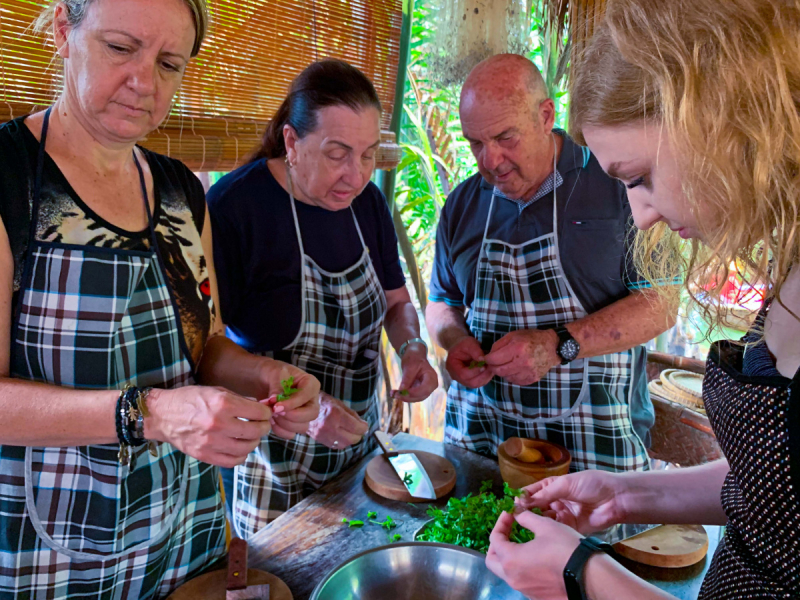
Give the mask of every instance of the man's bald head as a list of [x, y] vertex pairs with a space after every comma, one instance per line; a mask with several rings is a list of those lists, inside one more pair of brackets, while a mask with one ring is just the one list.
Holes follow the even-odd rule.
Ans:
[[554, 158], [557, 154], [558, 140], [552, 134], [555, 117], [555, 106], [553, 100], [549, 98], [541, 74], [532, 62], [519, 55], [504, 54], [492, 57], [478, 64], [469, 75], [462, 89], [460, 111], [462, 132], [468, 142], [483, 178], [510, 198], [517, 199], [530, 198], [553, 170]]
[[548, 97], [546, 85], [540, 72], [534, 63], [522, 56], [515, 54], [499, 54], [486, 59], [473, 68], [462, 87], [461, 104], [470, 104], [476, 101], [483, 103], [513, 102], [519, 107], [522, 100], [525, 105], [534, 108]]

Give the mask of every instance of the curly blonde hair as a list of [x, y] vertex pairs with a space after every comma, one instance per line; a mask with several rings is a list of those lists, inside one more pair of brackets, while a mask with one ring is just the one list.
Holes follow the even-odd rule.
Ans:
[[[39, 15], [34, 24], [34, 29], [39, 33], [47, 32], [53, 22], [56, 8], [60, 3], [66, 7], [67, 17], [71, 26], [76, 27], [84, 20], [89, 5], [96, 0], [53, 0]], [[194, 58], [198, 53], [209, 28], [209, 18], [206, 0], [183, 0], [192, 13], [195, 28], [195, 39], [191, 55]]]
[[[677, 158], [684, 174], [683, 189], [696, 214], [710, 215], [699, 222], [704, 241], [684, 241], [662, 223], [636, 236], [635, 259], [644, 276], [653, 283], [685, 276], [686, 288], [714, 327], [725, 323], [725, 310], [717, 303], [700, 302], [698, 296], [706, 292], [711, 299], [718, 298], [732, 268], [744, 281], [764, 283], [780, 303], [780, 289], [800, 254], [800, 0], [610, 0], [604, 22], [581, 59], [571, 95], [571, 121], [580, 140], [583, 126], [610, 126], [651, 122], [663, 127], [679, 152]], [[659, 291], [675, 300], [679, 286], [658, 286]]]

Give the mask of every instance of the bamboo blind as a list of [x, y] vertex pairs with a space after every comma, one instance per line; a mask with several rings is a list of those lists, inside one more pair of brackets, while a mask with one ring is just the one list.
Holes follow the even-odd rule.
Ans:
[[[261, 134], [284, 97], [293, 78], [312, 61], [328, 57], [340, 58], [362, 70], [374, 82], [384, 109], [381, 126], [387, 130], [391, 119], [398, 65], [403, 0], [209, 0], [212, 22], [211, 30], [198, 57], [192, 61], [169, 118], [142, 142], [148, 148], [179, 159], [196, 171], [221, 171], [233, 169], [258, 144]], [[32, 33], [30, 25], [47, 2], [43, 0], [0, 0], [0, 74], [2, 81], [1, 122], [50, 105], [58, 91], [57, 68], [53, 61], [53, 45]], [[388, 135], [379, 157], [379, 167], [391, 167], [399, 158], [399, 149]]]

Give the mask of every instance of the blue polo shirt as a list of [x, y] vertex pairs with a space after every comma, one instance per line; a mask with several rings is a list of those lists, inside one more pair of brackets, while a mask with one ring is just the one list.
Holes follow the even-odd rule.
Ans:
[[[554, 173], [531, 199], [522, 203], [497, 194], [487, 231], [487, 218], [494, 188], [477, 173], [459, 185], [447, 198], [438, 227], [434, 262], [430, 287], [430, 300], [469, 309], [474, 301], [477, 263], [485, 230], [488, 238], [499, 239], [511, 244], [521, 244], [553, 232], [553, 188], [557, 201], [559, 250], [563, 269], [578, 299], [589, 315], [648, 285], [634, 267], [629, 252], [635, 231], [624, 184], [608, 176], [588, 149], [577, 144], [562, 130], [554, 130], [564, 141]], [[631, 402], [634, 427], [645, 442], [650, 441], [647, 432], [654, 422], [654, 414], [646, 386], [646, 350], [638, 347], [634, 353], [634, 392]]]

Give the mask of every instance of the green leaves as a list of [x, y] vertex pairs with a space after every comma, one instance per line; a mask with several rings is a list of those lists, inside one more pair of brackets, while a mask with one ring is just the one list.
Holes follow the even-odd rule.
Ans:
[[[377, 512], [369, 511], [367, 514], [367, 522], [380, 526], [387, 531], [387, 541], [391, 543], [399, 541], [403, 538], [400, 534], [391, 534], [391, 530], [397, 527], [398, 525], [391, 516], [387, 515], [384, 521], [377, 521]], [[361, 520], [350, 520], [344, 517], [341, 522], [351, 528], [364, 528], [365, 522]]]
[[281, 381], [283, 392], [277, 396], [277, 402], [288, 400], [292, 396], [299, 391], [299, 388], [295, 387], [294, 378], [295, 377], [291, 376], [287, 379]]
[[[469, 495], [461, 499], [451, 498], [444, 510], [431, 506], [427, 512], [433, 519], [417, 536], [416, 540], [453, 544], [477, 550], [483, 553], [488, 553], [490, 534], [502, 512], [514, 513], [514, 499], [522, 495], [522, 490], [514, 489], [505, 484], [503, 498], [498, 498], [491, 492], [492, 481], [484, 481], [477, 496]], [[512, 529], [511, 542], [525, 543], [534, 539], [534, 534], [515, 523]], [[542, 514], [536, 509], [537, 514]]]

